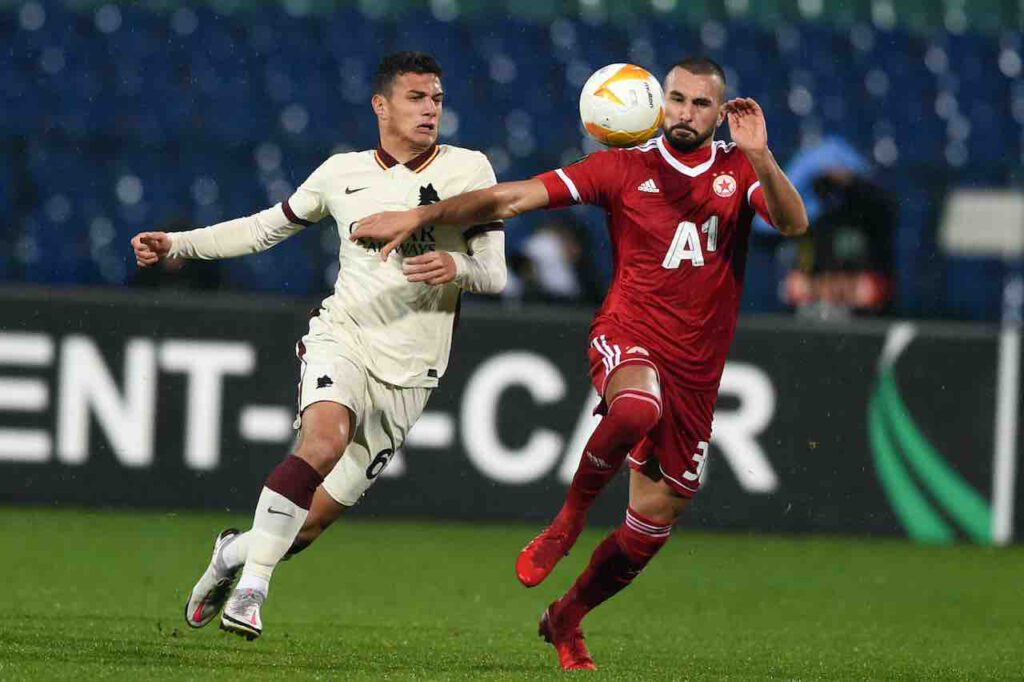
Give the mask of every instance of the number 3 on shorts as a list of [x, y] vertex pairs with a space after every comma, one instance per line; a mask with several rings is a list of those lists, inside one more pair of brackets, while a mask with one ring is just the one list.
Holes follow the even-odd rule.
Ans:
[[696, 481], [700, 478], [706, 463], [709, 444], [705, 441], [698, 442], [698, 452], [694, 453], [692, 458], [696, 465], [696, 472], [687, 471], [683, 473], [683, 478], [688, 481]]

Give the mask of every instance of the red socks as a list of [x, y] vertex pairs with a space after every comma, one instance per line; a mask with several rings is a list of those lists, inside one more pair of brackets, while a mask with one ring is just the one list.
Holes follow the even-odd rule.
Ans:
[[588, 565], [565, 596], [559, 600], [558, 619], [561, 625], [575, 627], [589, 611], [610, 598], [629, 585], [668, 540], [673, 524], [665, 524], [645, 518], [628, 508], [625, 522], [603, 540], [595, 550]]
[[565, 505], [566, 510], [574, 515], [585, 514], [599, 493], [616, 474], [628, 454], [656, 424], [661, 415], [661, 402], [657, 395], [636, 389], [626, 389], [619, 392], [608, 406], [607, 413], [589, 439], [570, 487]]

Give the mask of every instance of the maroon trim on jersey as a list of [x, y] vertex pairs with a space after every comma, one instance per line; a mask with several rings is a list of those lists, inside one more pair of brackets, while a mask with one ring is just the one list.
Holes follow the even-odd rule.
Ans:
[[504, 231], [504, 223], [501, 221], [494, 221], [492, 222], [478, 225], [468, 228], [464, 233], [464, 237], [467, 241], [478, 235], [493, 231]]
[[[439, 146], [435, 143], [425, 151], [404, 164], [410, 170], [414, 172], [418, 172], [424, 169], [436, 156], [439, 151]], [[389, 169], [399, 164], [398, 160], [391, 155], [381, 147], [379, 146], [375, 152], [377, 162], [385, 169]]]
[[311, 226], [313, 223], [309, 221], [299, 218], [294, 212], [290, 206], [288, 200], [284, 200], [281, 205], [284, 213], [289, 222], [305, 226]]

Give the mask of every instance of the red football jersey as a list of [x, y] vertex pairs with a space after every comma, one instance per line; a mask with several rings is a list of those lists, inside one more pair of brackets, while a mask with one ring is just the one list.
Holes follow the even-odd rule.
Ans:
[[630, 332], [658, 357], [660, 367], [685, 387], [702, 390], [717, 389], [734, 334], [741, 297], [749, 231], [755, 211], [770, 221], [762, 190], [748, 158], [732, 144], [716, 141], [710, 146], [683, 155], [659, 138], [637, 147], [596, 152], [572, 165], [537, 176], [547, 187], [551, 209], [579, 203], [599, 205], [606, 210], [613, 249], [614, 280], [594, 323], [595, 330], [607, 323]]

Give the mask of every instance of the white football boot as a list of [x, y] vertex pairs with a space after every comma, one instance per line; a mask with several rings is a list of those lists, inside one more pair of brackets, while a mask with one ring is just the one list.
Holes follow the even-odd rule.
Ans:
[[220, 629], [242, 636], [251, 641], [260, 636], [262, 632], [261, 607], [267, 595], [251, 589], [235, 589], [224, 607], [221, 619]]
[[242, 566], [230, 568], [223, 563], [222, 556], [223, 548], [231, 542], [239, 535], [240, 531], [234, 528], [230, 528], [221, 532], [216, 538], [210, 563], [201, 577], [192, 590], [185, 607], [185, 620], [191, 628], [200, 628], [208, 624], [219, 614], [230, 594]]

